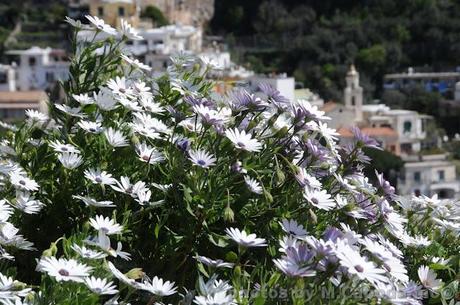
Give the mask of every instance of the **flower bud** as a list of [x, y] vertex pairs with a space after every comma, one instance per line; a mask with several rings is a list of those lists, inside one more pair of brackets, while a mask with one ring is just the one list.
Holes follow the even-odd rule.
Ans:
[[224, 220], [227, 222], [233, 222], [234, 220], [234, 213], [229, 204], [228, 203], [224, 211]]
[[48, 257], [55, 256], [58, 250], [55, 242], [53, 242], [50, 244], [50, 248], [47, 249], [43, 251], [42, 256]]
[[144, 275], [144, 271], [143, 273], [142, 268], [133, 268], [125, 274], [128, 278], [136, 280], [142, 278]]
[[309, 213], [313, 224], [316, 224], [317, 222], [317, 217], [313, 210], [309, 209]]
[[273, 203], [273, 199], [272, 195], [267, 191], [265, 189], [264, 192], [263, 192], [266, 199], [269, 203]]

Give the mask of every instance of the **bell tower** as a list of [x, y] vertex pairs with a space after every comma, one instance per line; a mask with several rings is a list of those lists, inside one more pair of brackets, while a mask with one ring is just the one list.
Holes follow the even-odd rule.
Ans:
[[346, 87], [344, 90], [344, 101], [346, 109], [354, 110], [355, 116], [355, 121], [362, 121], [363, 119], [362, 107], [363, 103], [363, 90], [361, 86], [360, 88], [359, 81], [359, 74], [356, 70], [354, 65], [352, 64], [349, 69], [346, 76]]

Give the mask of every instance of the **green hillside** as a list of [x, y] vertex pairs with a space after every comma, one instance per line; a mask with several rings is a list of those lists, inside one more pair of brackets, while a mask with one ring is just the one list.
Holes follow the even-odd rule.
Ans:
[[248, 61], [252, 67], [260, 72], [285, 71], [294, 75], [307, 86], [319, 91], [321, 95], [328, 99], [340, 99], [343, 83], [343, 76], [349, 64], [354, 62], [361, 72], [363, 83], [369, 98], [380, 97], [382, 76], [386, 73], [405, 70], [410, 66], [426, 70], [454, 70], [459, 63], [458, 56], [460, 49], [460, 2], [452, 0], [320, 0], [314, 0], [216, 0], [216, 15], [211, 23], [210, 31], [216, 34], [224, 34], [234, 50], [238, 50], [235, 55], [243, 62]]

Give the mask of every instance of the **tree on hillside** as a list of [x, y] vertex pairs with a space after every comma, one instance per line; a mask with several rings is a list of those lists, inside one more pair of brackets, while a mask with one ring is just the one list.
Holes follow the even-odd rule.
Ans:
[[153, 25], [157, 27], [158, 27], [170, 24], [169, 23], [168, 19], [166, 18], [161, 10], [155, 6], [149, 6], [151, 5], [147, 6], [143, 12], [141, 12], [141, 17], [143, 18], [147, 18], [151, 19]]

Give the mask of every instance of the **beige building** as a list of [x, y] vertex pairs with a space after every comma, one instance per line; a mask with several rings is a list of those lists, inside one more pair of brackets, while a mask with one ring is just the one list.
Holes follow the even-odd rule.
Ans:
[[140, 8], [137, 4], [137, 0], [91, 0], [89, 4], [90, 15], [97, 16], [102, 19], [107, 23], [115, 27], [119, 28], [121, 23], [121, 19], [125, 20], [135, 27], [139, 25]]
[[39, 111], [46, 114], [48, 110], [47, 105], [48, 95], [43, 91], [17, 91], [13, 92], [0, 92], [0, 119], [6, 121], [13, 121], [23, 119], [25, 116], [25, 111], [28, 109], [33, 109]]

